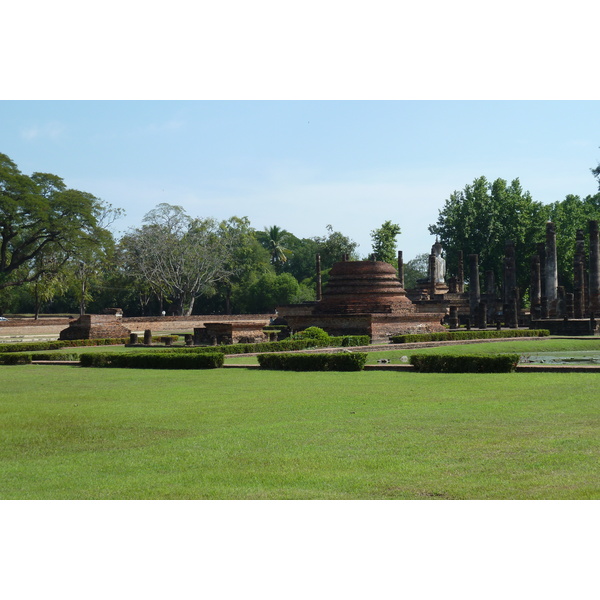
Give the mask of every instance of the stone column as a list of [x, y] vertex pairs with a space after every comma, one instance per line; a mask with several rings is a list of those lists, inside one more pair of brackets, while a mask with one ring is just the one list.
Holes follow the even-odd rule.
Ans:
[[485, 302], [479, 302], [478, 313], [477, 326], [481, 329], [487, 329], [487, 307]]
[[566, 312], [566, 292], [564, 286], [557, 286], [557, 298], [556, 317], [564, 317]]
[[545, 280], [544, 292], [547, 302], [548, 317], [554, 317], [557, 313], [558, 287], [557, 264], [555, 224], [550, 222], [546, 224], [545, 266], [544, 282]]
[[530, 260], [530, 309], [531, 319], [538, 320], [541, 316], [541, 306], [542, 302], [541, 293], [541, 283], [540, 260], [539, 255], [531, 255]]
[[566, 307], [565, 318], [569, 318], [570, 319], [574, 318], [575, 313], [574, 306], [574, 294], [572, 293], [567, 293], [566, 296]]
[[321, 261], [320, 254], [316, 254], [316, 275], [317, 281], [316, 296], [316, 300], [319, 301], [322, 299], [322, 289], [321, 266]]
[[152, 334], [150, 329], [144, 331], [144, 345], [152, 345]]
[[458, 307], [454, 306], [450, 306], [449, 323], [450, 330], [451, 329], [458, 329], [459, 327]]
[[493, 270], [488, 270], [485, 272], [486, 290], [486, 294], [490, 295], [495, 297], [495, 275]]
[[480, 300], [480, 288], [479, 275], [478, 254], [471, 254], [469, 257], [470, 268], [469, 289], [469, 302], [471, 319], [475, 319]]
[[436, 279], [435, 275], [436, 269], [436, 258], [434, 254], [429, 254], [429, 268], [428, 266], [429, 273], [429, 294], [431, 299], [433, 299], [435, 295], [436, 291]]
[[537, 243], [537, 254], [539, 258], [540, 264], [540, 283], [541, 305], [541, 318], [548, 318], [547, 309], [547, 300], [545, 290], [545, 242]]
[[516, 264], [514, 242], [511, 240], [507, 240], [505, 244], [504, 270], [503, 291], [503, 303], [507, 304], [512, 302], [513, 294], [516, 289], [518, 293], [516, 275]]
[[463, 251], [458, 251], [458, 261], [457, 284], [457, 293], [464, 293], [464, 270]]
[[404, 289], [404, 272], [403, 253], [402, 251], [398, 251], [398, 278], [400, 282], [401, 287]]
[[589, 308], [590, 312], [594, 317], [598, 317], [600, 310], [600, 251], [599, 238], [598, 221], [593, 220], [589, 222], [590, 248], [589, 281]]
[[584, 231], [579, 229], [576, 235], [575, 254], [573, 263], [574, 271], [574, 318], [580, 319], [584, 318], [586, 305], [585, 298], [586, 297], [585, 290], [585, 246]]
[[138, 334], [136, 333], [130, 333], [130, 337], [129, 342], [130, 345], [136, 345], [138, 342]]
[[509, 327], [514, 328], [518, 328], [518, 319], [519, 315], [518, 300], [518, 289], [513, 290], [512, 298], [510, 304], [510, 318]]

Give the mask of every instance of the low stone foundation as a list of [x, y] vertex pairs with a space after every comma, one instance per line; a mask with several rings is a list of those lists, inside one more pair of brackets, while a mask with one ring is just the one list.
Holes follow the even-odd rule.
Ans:
[[121, 323], [120, 317], [113, 315], [83, 315], [71, 323], [68, 328], [61, 330], [59, 340], [93, 339], [120, 338], [127, 338], [130, 334], [130, 330], [124, 327]]
[[530, 321], [530, 329], [545, 329], [549, 330], [551, 335], [568, 336], [588, 336], [595, 335], [598, 331], [598, 322], [593, 319], [541, 319]]
[[207, 343], [217, 344], [228, 343], [255, 343], [268, 341], [268, 336], [263, 332], [263, 328], [269, 324], [269, 320], [263, 320], [261, 321], [241, 321], [219, 322], [205, 322], [202, 333]]

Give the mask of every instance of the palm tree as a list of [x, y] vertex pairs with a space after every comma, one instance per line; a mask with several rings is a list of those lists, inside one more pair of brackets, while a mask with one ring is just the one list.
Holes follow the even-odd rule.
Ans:
[[288, 260], [288, 256], [292, 252], [282, 245], [289, 234], [286, 230], [282, 229], [275, 225], [269, 228], [265, 227], [265, 231], [266, 237], [265, 242], [265, 246], [270, 253], [271, 257], [271, 263], [276, 267], [284, 264]]

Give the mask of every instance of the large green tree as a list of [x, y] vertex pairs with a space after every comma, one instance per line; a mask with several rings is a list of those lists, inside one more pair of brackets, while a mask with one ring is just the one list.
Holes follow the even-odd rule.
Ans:
[[221, 222], [219, 226], [219, 235], [223, 240], [225, 246], [231, 249], [224, 267], [229, 275], [217, 284], [217, 299], [222, 299], [223, 303], [222, 310], [227, 314], [238, 312], [240, 308], [233, 303], [233, 291], [235, 287], [247, 286], [255, 273], [261, 275], [271, 270], [269, 262], [271, 257], [268, 251], [259, 242], [247, 217], [233, 217], [225, 221]]
[[172, 312], [178, 315], [191, 315], [196, 298], [204, 294], [214, 293], [217, 284], [228, 279], [232, 273], [231, 267], [235, 246], [235, 237], [224, 235], [220, 224], [213, 219], [192, 218], [179, 206], [162, 203], [145, 215], [142, 227], [134, 230], [124, 237], [122, 245], [126, 269], [136, 279], [146, 281], [158, 296], [170, 299]]
[[382, 224], [380, 228], [371, 231], [372, 247], [374, 256], [376, 260], [394, 264], [397, 263], [396, 238], [401, 232], [400, 226], [388, 220]]
[[564, 200], [555, 202], [547, 206], [548, 219], [554, 223], [556, 228], [557, 262], [559, 285], [563, 285], [568, 291], [572, 291], [573, 283], [573, 263], [577, 230], [583, 230], [586, 242], [586, 249], [589, 255], [589, 220], [600, 220], [600, 194], [582, 198], [575, 195], [567, 195]]
[[529, 257], [536, 252], [536, 242], [544, 240], [545, 223], [548, 218], [548, 208], [533, 200], [529, 192], [523, 190], [518, 178], [508, 184], [506, 180], [498, 179], [491, 183], [484, 177], [479, 177], [462, 190], [453, 192], [439, 213], [437, 222], [429, 227], [430, 233], [438, 237], [446, 253], [449, 274], [457, 274], [458, 252], [463, 250], [465, 263], [465, 273], [468, 278], [468, 254], [478, 254], [481, 273], [492, 269], [498, 282], [502, 281], [505, 244], [508, 239], [515, 243], [518, 283], [522, 293], [529, 286]]
[[271, 262], [279, 273], [285, 264], [291, 252], [286, 246], [288, 240], [290, 235], [286, 230], [275, 225], [270, 227], [265, 227], [263, 232], [257, 232], [257, 239], [270, 254]]
[[110, 233], [102, 224], [102, 217], [108, 211], [118, 215], [121, 211], [114, 211], [111, 207], [89, 193], [67, 188], [63, 180], [56, 175], [36, 172], [29, 176], [22, 173], [8, 156], [0, 153], [0, 289], [37, 281], [44, 277], [59, 273], [66, 264], [89, 246], [112, 237]]

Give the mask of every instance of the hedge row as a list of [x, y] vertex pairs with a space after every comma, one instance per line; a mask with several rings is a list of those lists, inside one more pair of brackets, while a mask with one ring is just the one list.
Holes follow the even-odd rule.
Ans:
[[257, 357], [261, 368], [273, 370], [300, 371], [360, 371], [363, 369], [367, 359], [367, 353], [337, 354], [324, 354], [320, 353], [308, 354], [292, 354], [286, 353], [272, 354], [261, 354]]
[[413, 343], [435, 341], [450, 341], [480, 339], [508, 338], [517, 337], [542, 337], [551, 335], [548, 330], [543, 329], [541, 330], [505, 330], [453, 331], [436, 333], [395, 335], [390, 337], [391, 343]]
[[32, 360], [32, 355], [30, 354], [1, 353], [0, 354], [0, 365], [14, 365], [31, 364]]
[[223, 366], [224, 356], [220, 353], [197, 353], [193, 354], [185, 353], [141, 352], [137, 353], [81, 353], [80, 358], [81, 367], [135, 368], [146, 369], [208, 369], [219, 368]]
[[93, 339], [71, 340], [66, 340], [39, 342], [20, 342], [5, 344], [0, 344], [0, 353], [11, 352], [21, 352], [53, 350], [70, 347], [103, 346], [101, 345], [118, 345], [128, 343], [129, 338], [109, 338], [105, 339]]
[[409, 360], [417, 372], [428, 373], [503, 373], [514, 372], [519, 359], [519, 354], [507, 354], [490, 356], [472, 355], [444, 355], [422, 354], [413, 354]]
[[235, 344], [216, 346], [181, 347], [171, 348], [157, 348], [155, 352], [178, 352], [207, 353], [218, 352], [226, 354], [266, 353], [277, 352], [287, 352], [297, 350], [304, 350], [309, 348], [330, 347], [344, 347], [369, 345], [370, 341], [369, 336], [341, 336], [337, 337], [330, 337], [327, 342], [308, 339], [302, 340], [294, 340], [288, 339], [277, 342], [267, 342]]

